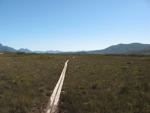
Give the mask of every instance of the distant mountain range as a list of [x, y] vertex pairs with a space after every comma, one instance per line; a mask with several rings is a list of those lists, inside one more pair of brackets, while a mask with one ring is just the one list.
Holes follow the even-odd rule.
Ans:
[[55, 54], [60, 53], [62, 52], [57, 50], [55, 51], [51, 50], [45, 51], [32, 51], [28, 49], [22, 48], [18, 50], [8, 46], [3, 46], [5, 45], [0, 44], [0, 53], [9, 53], [7, 52], [13, 53], [17, 52], [24, 53], [44, 53], [42, 54], [47, 53], [52, 53]]
[[88, 53], [95, 54], [150, 54], [150, 44], [146, 44], [136, 43], [132, 43], [130, 44], [122, 44], [114, 45], [102, 50], [89, 51]]
[[130, 44], [122, 44], [114, 45], [102, 50], [89, 51], [85, 51], [71, 52], [64, 52], [56, 50], [56, 51], [51, 50], [47, 51], [32, 51], [28, 49], [20, 48], [22, 49], [17, 50], [11, 47], [5, 46], [1, 44], [0, 45], [0, 51], [1, 53], [8, 52], [14, 52], [29, 53], [42, 53], [57, 54], [61, 53], [64, 54], [141, 54], [150, 55], [150, 44], [133, 43], [132, 43]]
[[5, 46], [1, 44], [0, 45], [0, 52], [17, 52], [17, 50], [13, 48], [6, 46]]

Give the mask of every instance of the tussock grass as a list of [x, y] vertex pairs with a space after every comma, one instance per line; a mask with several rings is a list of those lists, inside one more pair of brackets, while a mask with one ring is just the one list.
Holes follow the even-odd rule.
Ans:
[[60, 113], [150, 113], [150, 56], [143, 57], [145, 56], [124, 56], [106, 55], [108, 56], [102, 55], [81, 55], [77, 56], [69, 62], [67, 75], [66, 76], [65, 83], [63, 88], [64, 92], [61, 96]]
[[24, 54], [4, 54], [0, 56], [0, 113], [42, 113], [48, 102], [50, 96], [54, 87], [55, 86], [60, 75], [65, 62], [68, 58], [72, 58], [69, 63], [63, 88], [63, 92], [61, 95], [60, 106], [60, 113], [149, 113], [150, 111], [150, 56], [138, 56], [134, 55], [130, 56], [114, 55], [46, 55]]
[[67, 57], [60, 55], [38, 55], [26, 54], [28, 55], [22, 54], [3, 54], [5, 55], [0, 55], [0, 113], [42, 113], [43, 109], [46, 108], [46, 104], [48, 103], [49, 98], [56, 83], [59, 77], [63, 67], [64, 63], [67, 58]]

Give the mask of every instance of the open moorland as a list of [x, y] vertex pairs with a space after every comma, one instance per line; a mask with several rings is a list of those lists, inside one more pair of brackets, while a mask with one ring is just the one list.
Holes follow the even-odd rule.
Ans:
[[48, 101], [53, 89], [54, 88], [62, 70], [65, 60], [68, 59], [66, 56], [57, 55], [34, 55], [4, 54], [5, 55], [0, 55], [0, 113], [42, 113], [43, 109], [46, 108]]
[[76, 56], [69, 62], [68, 69], [63, 89], [64, 93], [63, 92], [61, 96], [60, 107], [60, 113], [150, 113], [150, 56], [128, 56], [94, 55], [83, 55], [81, 56]]
[[68, 65], [68, 69], [67, 71], [59, 106], [59, 113], [150, 113], [150, 56], [131, 56], [97, 55], [53, 55], [15, 54], [1, 54], [0, 57], [0, 113], [42, 113], [46, 107], [53, 89], [58, 81], [59, 77], [64, 65], [64, 63], [67, 59], [71, 59]]

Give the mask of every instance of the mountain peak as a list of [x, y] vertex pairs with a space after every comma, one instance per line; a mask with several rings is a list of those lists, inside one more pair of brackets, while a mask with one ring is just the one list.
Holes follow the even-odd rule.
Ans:
[[20, 52], [29, 53], [33, 52], [32, 51], [26, 48], [22, 48], [18, 50]]
[[0, 42], [0, 52], [15, 52], [17, 51], [13, 48], [7, 46], [3, 46]]

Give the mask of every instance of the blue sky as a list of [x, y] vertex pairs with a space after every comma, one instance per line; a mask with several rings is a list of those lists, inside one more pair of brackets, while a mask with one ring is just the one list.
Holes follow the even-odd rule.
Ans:
[[0, 0], [0, 43], [13, 47], [17, 49], [22, 48], [28, 48], [32, 50], [61, 50], [65, 51], [88, 50], [102, 49], [114, 44], [123, 43], [139, 42], [144, 43], [150, 43], [150, 0]]

